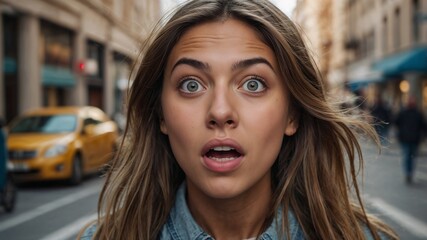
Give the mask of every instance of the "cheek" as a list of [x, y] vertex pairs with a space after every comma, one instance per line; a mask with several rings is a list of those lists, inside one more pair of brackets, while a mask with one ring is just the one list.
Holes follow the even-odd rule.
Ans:
[[169, 141], [173, 152], [177, 160], [184, 159], [188, 158], [189, 154], [195, 152], [189, 150], [195, 149], [198, 141], [198, 136], [197, 134], [201, 127], [200, 122], [200, 117], [198, 111], [194, 111], [194, 108], [179, 104], [175, 101], [170, 102], [170, 99], [163, 99], [162, 104], [163, 113], [162, 132], [168, 135]]
[[268, 106], [269, 107], [259, 108], [257, 112], [251, 111], [247, 111], [246, 123], [241, 122], [245, 125], [245, 129], [248, 134], [247, 138], [252, 139], [255, 148], [259, 149], [259, 154], [264, 154], [269, 155], [269, 158], [273, 157], [275, 159], [280, 149], [283, 139], [285, 130], [287, 126], [288, 118], [286, 107], [283, 102], [277, 101], [277, 104]]
[[245, 124], [250, 124], [247, 130], [251, 129], [259, 135], [267, 138], [270, 136], [283, 136], [285, 130], [288, 125], [289, 119], [287, 110], [287, 106], [284, 99], [279, 98], [274, 101], [270, 101], [270, 104], [265, 104], [251, 108], [245, 108], [244, 112], [245, 118], [248, 122]]
[[281, 116], [274, 116], [270, 115], [270, 117], [266, 118], [259, 118], [254, 124], [252, 128], [256, 130], [254, 132], [256, 136], [253, 136], [254, 138], [259, 139], [259, 143], [270, 150], [274, 150], [278, 146], [280, 147], [284, 134], [284, 130], [285, 126], [284, 121], [286, 119]]
[[276, 160], [279, 154], [282, 144], [284, 135], [282, 130], [279, 128], [280, 122], [269, 121], [264, 123], [264, 127], [258, 129], [261, 130], [257, 132], [257, 136], [252, 137], [258, 139], [254, 145], [253, 149], [258, 149], [254, 152], [255, 154], [255, 159], [263, 161], [256, 163], [260, 169], [270, 169], [273, 164]]
[[163, 129], [167, 132], [167, 136], [168, 134], [170, 140], [175, 140], [173, 139], [177, 138], [179, 139], [186, 136], [182, 133], [188, 131], [187, 129], [192, 125], [187, 123], [191, 121], [191, 119], [183, 117], [179, 112], [173, 111], [167, 111], [167, 109], [166, 109], [163, 114], [164, 119], [163, 120], [163, 125], [162, 123]]
[[201, 127], [200, 117], [200, 113], [196, 109], [189, 106], [184, 106], [177, 104], [170, 104], [163, 107], [163, 125], [166, 130], [168, 135], [181, 135], [181, 133], [190, 133], [197, 129]]
[[169, 115], [165, 115], [164, 125], [167, 130], [167, 134], [169, 141], [173, 154], [181, 167], [182, 167], [182, 160], [184, 159], [188, 160], [190, 155], [193, 153], [191, 150], [194, 146], [194, 136], [191, 134], [196, 131], [192, 130], [192, 124], [191, 119], [187, 117], [183, 117], [178, 114]]

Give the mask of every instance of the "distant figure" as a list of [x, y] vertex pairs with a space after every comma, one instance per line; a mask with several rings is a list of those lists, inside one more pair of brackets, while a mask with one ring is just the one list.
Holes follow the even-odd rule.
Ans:
[[374, 119], [374, 125], [375, 129], [381, 140], [383, 144], [387, 142], [389, 129], [390, 127], [390, 122], [392, 118], [391, 115], [391, 111], [383, 101], [381, 98], [378, 98], [375, 104], [371, 109], [371, 114]]
[[3, 129], [4, 121], [0, 116], [0, 206], [2, 206], [4, 210], [8, 213], [13, 211], [16, 203], [17, 196], [17, 192], [16, 187], [10, 175], [8, 175], [7, 160], [8, 162], [7, 149], [7, 136]]
[[6, 139], [6, 135], [4, 131], [3, 130], [4, 121], [0, 117], [0, 192], [5, 184], [7, 173], [7, 152]]
[[407, 104], [407, 107], [403, 109], [399, 112], [395, 121], [398, 133], [398, 139], [401, 145], [403, 154], [403, 168], [405, 176], [405, 180], [408, 184], [412, 183], [415, 166], [415, 157], [416, 157], [419, 145], [422, 139], [423, 133], [426, 129], [425, 120], [423, 115], [417, 108], [417, 103], [415, 97], [410, 97]]

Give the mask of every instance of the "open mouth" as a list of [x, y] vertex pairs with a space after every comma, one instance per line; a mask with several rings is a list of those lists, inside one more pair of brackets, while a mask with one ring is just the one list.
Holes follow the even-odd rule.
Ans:
[[217, 161], [222, 162], [233, 160], [242, 156], [242, 154], [235, 149], [231, 147], [227, 146], [219, 146], [210, 149], [206, 152], [205, 156], [209, 158], [210, 159]]

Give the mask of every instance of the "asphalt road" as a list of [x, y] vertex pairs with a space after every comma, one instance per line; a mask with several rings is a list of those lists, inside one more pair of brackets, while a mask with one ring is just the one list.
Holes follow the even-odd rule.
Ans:
[[[20, 186], [16, 210], [12, 213], [6, 213], [0, 208], [0, 239], [15, 240], [63, 240], [75, 239], [78, 231], [88, 222], [96, 217], [97, 200], [103, 181], [99, 176], [90, 176], [80, 186], [72, 187], [60, 182], [35, 184]], [[365, 163], [364, 182], [361, 190], [367, 205], [368, 211], [391, 225], [398, 233], [402, 239], [411, 240], [427, 239], [427, 143], [424, 143], [419, 156], [414, 184], [410, 185], [405, 184], [400, 162], [400, 150], [397, 144], [393, 143], [382, 149], [380, 156], [372, 143], [363, 141]]]
[[405, 183], [401, 160], [401, 151], [399, 146], [394, 140], [381, 149], [380, 155], [374, 144], [368, 141], [364, 143], [365, 171], [363, 189], [363, 195], [367, 204], [369, 211], [392, 226], [404, 240], [414, 240], [427, 239], [427, 142], [422, 143], [417, 159], [416, 170], [413, 184], [409, 185]]
[[81, 185], [73, 187], [69, 186], [65, 183], [57, 182], [50, 183], [28, 184], [19, 187], [18, 194], [18, 199], [15, 211], [12, 213], [6, 213], [0, 210], [0, 239], [21, 240], [60, 240], [75, 239], [79, 230], [87, 223], [96, 218], [97, 201], [103, 180], [98, 176], [91, 176], [84, 181]]

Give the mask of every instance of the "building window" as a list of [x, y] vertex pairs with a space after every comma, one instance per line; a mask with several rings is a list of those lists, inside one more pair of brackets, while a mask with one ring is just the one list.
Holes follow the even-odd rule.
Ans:
[[382, 29], [383, 33], [382, 35], [383, 39], [382, 40], [383, 50], [383, 54], [386, 54], [388, 50], [388, 24], [387, 17], [384, 17], [383, 20]]
[[41, 69], [41, 77], [44, 97], [43, 102], [43, 106], [56, 106], [65, 104], [65, 96], [63, 88], [73, 87], [76, 81], [73, 69], [73, 41], [74, 35], [72, 31], [68, 29], [47, 21], [41, 19], [40, 32], [40, 43], [39, 48], [42, 66]]
[[395, 50], [399, 49], [399, 48], [401, 44], [401, 26], [400, 13], [400, 9], [398, 8], [396, 8], [394, 13], [395, 17], [394, 32], [394, 48]]
[[73, 63], [72, 48], [73, 50], [72, 41], [73, 35], [71, 31], [67, 29], [46, 21], [41, 20], [41, 41], [42, 63], [49, 66], [62, 68], [72, 70]]
[[413, 34], [414, 42], [418, 42], [420, 39], [420, 20], [419, 11], [420, 7], [419, 0], [413, 0], [412, 2], [413, 20]]
[[19, 69], [18, 62], [18, 18], [14, 15], [0, 14], [3, 19], [2, 23], [3, 31], [3, 74], [3, 82], [0, 82], [3, 86], [4, 90], [3, 95], [4, 98], [0, 99], [1, 103], [5, 109], [5, 118], [6, 122], [9, 122], [18, 115], [19, 98], [18, 90], [19, 92], [18, 73]]
[[86, 81], [88, 85], [88, 104], [91, 106], [95, 106], [99, 108], [103, 109], [104, 87], [103, 88], [104, 80], [104, 73], [105, 49], [103, 45], [99, 43], [92, 40], [87, 40], [87, 48], [85, 68], [86, 76]]
[[373, 56], [374, 56], [375, 48], [375, 34], [373, 30], [367, 35], [367, 55], [368, 57]]
[[88, 40], [87, 45], [87, 52], [86, 67], [90, 68], [87, 73], [87, 77], [92, 80], [98, 81], [102, 81], [104, 75], [103, 71], [104, 67], [104, 48], [101, 44], [91, 40]]
[[367, 38], [365, 34], [361, 39], [360, 51], [360, 55], [359, 57], [363, 59], [364, 58], [367, 56]]

